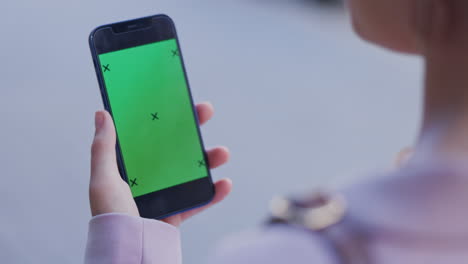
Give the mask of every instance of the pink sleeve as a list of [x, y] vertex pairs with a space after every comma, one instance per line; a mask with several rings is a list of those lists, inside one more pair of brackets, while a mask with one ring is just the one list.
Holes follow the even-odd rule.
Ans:
[[164, 222], [136, 217], [123, 214], [104, 214], [92, 218], [89, 224], [89, 231], [85, 259], [85, 264], [145, 264], [149, 263], [160, 264], [181, 264], [181, 253], [180, 234], [177, 228]]

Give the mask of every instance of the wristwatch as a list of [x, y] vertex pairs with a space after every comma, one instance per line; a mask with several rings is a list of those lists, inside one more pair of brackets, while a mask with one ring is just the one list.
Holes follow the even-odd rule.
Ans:
[[306, 228], [314, 231], [318, 231], [326, 229], [342, 221], [345, 215], [347, 207], [345, 199], [342, 195], [329, 193], [322, 191], [317, 191], [302, 199], [291, 199], [280, 196], [273, 198], [270, 203], [270, 212], [272, 216], [272, 222], [282, 222]]

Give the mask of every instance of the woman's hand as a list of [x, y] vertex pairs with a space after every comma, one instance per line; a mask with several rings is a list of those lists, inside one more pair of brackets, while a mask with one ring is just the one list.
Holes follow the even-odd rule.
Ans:
[[407, 163], [411, 158], [413, 156], [414, 150], [412, 147], [408, 147], [404, 148], [398, 153], [397, 154], [394, 161], [394, 165], [396, 169], [399, 169], [406, 165]]
[[[113, 120], [107, 111], [97, 111], [95, 117], [95, 123], [96, 131], [92, 147], [90, 188], [89, 192], [91, 211], [93, 216], [108, 213], [122, 213], [135, 216], [140, 216], [128, 184], [120, 176], [117, 165], [115, 148], [116, 142], [116, 135]], [[212, 202], [204, 207], [198, 208], [169, 217], [163, 220], [168, 223], [173, 225], [178, 226], [186, 219], [223, 200], [230, 193], [232, 186], [230, 179], [224, 179], [215, 183], [216, 194]], [[218, 147], [207, 151], [210, 167], [215, 168], [220, 166], [227, 162], [229, 158], [229, 153], [227, 149], [223, 147]], [[196, 106], [197, 113], [201, 124], [206, 123], [212, 116], [214, 111], [212, 105], [208, 103], [203, 103]]]

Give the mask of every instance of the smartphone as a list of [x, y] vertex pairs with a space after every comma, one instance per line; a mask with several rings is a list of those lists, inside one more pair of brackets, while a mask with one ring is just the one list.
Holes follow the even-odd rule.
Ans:
[[112, 115], [117, 133], [117, 159], [122, 178], [128, 183], [142, 217], [158, 219], [209, 203], [214, 196], [215, 192], [201, 135], [196, 111], [195, 111], [175, 27], [171, 18], [163, 14], [100, 26], [91, 32], [89, 42], [105, 109]]

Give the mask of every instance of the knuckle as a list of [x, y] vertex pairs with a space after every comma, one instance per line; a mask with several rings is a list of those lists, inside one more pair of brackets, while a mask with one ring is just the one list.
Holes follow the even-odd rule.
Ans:
[[101, 194], [103, 189], [104, 189], [102, 185], [101, 184], [91, 183], [89, 187], [89, 190], [91, 197], [95, 197], [100, 195]]
[[90, 197], [100, 200], [104, 198], [108, 192], [113, 192], [114, 188], [115, 189], [113, 185], [112, 184], [100, 181], [92, 181], [90, 184], [89, 189]]

